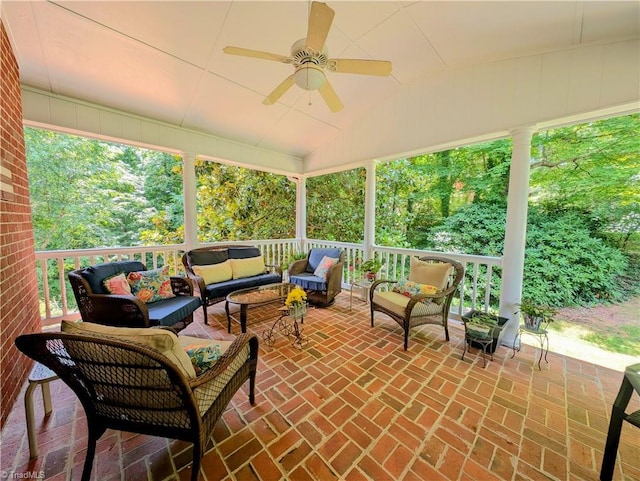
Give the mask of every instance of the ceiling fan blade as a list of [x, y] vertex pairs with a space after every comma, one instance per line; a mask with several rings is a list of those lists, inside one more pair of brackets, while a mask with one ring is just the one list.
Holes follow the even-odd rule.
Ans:
[[[369, 75], [384, 76], [390, 75], [392, 69], [392, 65], [390, 61], [372, 60], [346, 59], [330, 59], [328, 69], [340, 73], [345, 73]], [[332, 66], [335, 65], [335, 71]]]
[[290, 57], [272, 53], [249, 49], [238, 47], [228, 46], [223, 49], [223, 51], [228, 54], [256, 58], [281, 62], [285, 63], [289, 63], [291, 59]]
[[280, 97], [294, 85], [295, 81], [294, 76], [292, 75], [288, 77], [281, 83], [263, 100], [263, 104], [267, 105], [271, 105], [278, 101]]
[[343, 105], [332, 86], [327, 79], [319, 89], [319, 91], [329, 108], [334, 113], [343, 109]]
[[322, 51], [329, 31], [335, 14], [333, 10], [324, 3], [314, 1], [312, 3], [307, 32], [306, 46], [317, 51]]

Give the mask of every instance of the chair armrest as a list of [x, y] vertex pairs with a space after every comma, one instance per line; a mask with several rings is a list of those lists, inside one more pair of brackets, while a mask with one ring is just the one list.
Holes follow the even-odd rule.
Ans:
[[439, 291], [433, 294], [417, 294], [411, 297], [410, 301], [407, 305], [408, 313], [412, 310], [416, 304], [429, 300], [437, 304], [443, 304], [447, 307], [454, 295], [454, 294], [457, 289], [457, 285], [451, 286], [445, 290]]
[[191, 296], [193, 295], [193, 282], [189, 278], [181, 276], [170, 276], [172, 291], [176, 296], [180, 295]]
[[294, 261], [289, 265], [288, 272], [290, 276], [299, 274], [305, 271], [307, 263], [307, 259], [300, 259], [302, 260], [298, 260]]
[[270, 264], [266, 264], [265, 267], [269, 269], [271, 271], [281, 276], [282, 276], [282, 271], [281, 267], [276, 265]]
[[344, 262], [338, 262], [329, 268], [326, 279], [328, 292], [341, 292], [342, 274], [343, 274]]
[[198, 289], [201, 294], [205, 292], [206, 286], [206, 285], [203, 278], [202, 277], [192, 273], [188, 272], [187, 273], [187, 277], [194, 283], [195, 283], [198, 288]]
[[372, 291], [383, 284], [394, 284], [398, 282], [397, 280], [383, 279], [379, 279], [375, 281], [374, 281], [370, 288]]
[[[148, 308], [146, 304], [135, 296], [118, 295], [108, 294], [89, 294], [92, 304], [92, 319], [86, 319], [90, 322], [96, 322], [105, 324], [132, 327], [150, 327], [149, 320]], [[112, 320], [113, 322], [106, 321], [106, 319]]]
[[369, 296], [370, 304], [373, 300], [373, 297], [375, 293], [376, 289], [384, 284], [394, 284], [398, 282], [396, 280], [384, 279], [380, 279], [375, 281], [374, 281], [369, 290]]
[[209, 382], [224, 373], [248, 344], [249, 348], [249, 355], [246, 361], [253, 360], [257, 362], [258, 352], [258, 337], [254, 334], [240, 334], [233, 342], [211, 369], [199, 376], [189, 382], [192, 389], [196, 389], [200, 386]]

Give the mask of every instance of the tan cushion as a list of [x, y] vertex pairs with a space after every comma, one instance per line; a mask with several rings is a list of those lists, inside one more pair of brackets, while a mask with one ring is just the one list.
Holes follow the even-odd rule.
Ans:
[[231, 263], [233, 274], [233, 279], [236, 279], [254, 276], [264, 273], [266, 269], [263, 256], [261, 255], [256, 257], [241, 259], [228, 259]]
[[447, 287], [452, 266], [450, 263], [432, 263], [421, 261], [415, 257], [411, 257], [410, 262], [409, 280], [420, 284], [424, 284], [434, 286], [441, 290], [445, 289]]
[[196, 374], [190, 359], [184, 350], [178, 338], [173, 332], [163, 329], [141, 328], [132, 328], [105, 326], [100, 324], [84, 322], [74, 322], [63, 320], [61, 324], [61, 330], [64, 332], [78, 334], [96, 334], [114, 337], [146, 345], [156, 350], [162, 354], [179, 369], [180, 369], [188, 379], [196, 378]]
[[193, 272], [204, 279], [205, 285], [231, 280], [233, 276], [232, 267], [230, 260], [225, 261], [217, 264], [205, 265], [199, 265], [193, 266]]
[[[397, 292], [389, 291], [388, 292], [382, 291], [374, 293], [373, 301], [374, 303], [391, 311], [400, 316], [404, 316], [406, 307], [411, 298]], [[415, 305], [411, 313], [411, 317], [434, 315], [442, 312], [443, 304], [417, 302]]]

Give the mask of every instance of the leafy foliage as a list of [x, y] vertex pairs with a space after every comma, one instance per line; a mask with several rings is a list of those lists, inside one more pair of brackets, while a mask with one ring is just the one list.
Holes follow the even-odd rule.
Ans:
[[[523, 294], [536, 302], [558, 306], [615, 301], [639, 293], [640, 251], [640, 115], [636, 114], [540, 132], [532, 140], [529, 222]], [[182, 177], [182, 160], [172, 155], [35, 129], [25, 128], [36, 250], [179, 243], [184, 241]], [[446, 151], [426, 154], [377, 165], [376, 242], [381, 245], [502, 256], [512, 143], [510, 138]], [[295, 184], [283, 176], [200, 160], [196, 164], [199, 239], [205, 241], [292, 238], [295, 234]], [[366, 170], [362, 168], [307, 179], [307, 237], [360, 243], [363, 239]], [[492, 276], [491, 292], [500, 292], [500, 275]]]
[[[135, 246], [144, 242], [144, 232], [159, 229], [175, 232], [182, 223], [183, 212], [181, 175], [174, 168], [180, 160], [169, 154], [124, 146], [81, 137], [25, 127], [25, 139], [36, 250], [78, 249], [111, 246]], [[175, 241], [182, 242], [180, 235]]]
[[364, 230], [364, 198], [365, 192], [366, 170], [361, 168], [309, 178], [307, 182], [307, 237], [312, 238], [348, 242], [362, 242]]
[[206, 161], [197, 161], [196, 166], [198, 212], [197, 217], [199, 241], [204, 242], [227, 240], [274, 239], [295, 237], [295, 204], [296, 186], [284, 176]]
[[[532, 205], [529, 210], [527, 241], [524, 270], [523, 295], [536, 303], [563, 306], [621, 300], [624, 296], [618, 281], [627, 268], [627, 258], [617, 249], [613, 248], [597, 237], [585, 217], [574, 210], [559, 211], [546, 209]], [[434, 237], [433, 248], [444, 251], [496, 256], [502, 255], [505, 224], [505, 211], [494, 204], [470, 204], [446, 220], [440, 228], [433, 230]]]

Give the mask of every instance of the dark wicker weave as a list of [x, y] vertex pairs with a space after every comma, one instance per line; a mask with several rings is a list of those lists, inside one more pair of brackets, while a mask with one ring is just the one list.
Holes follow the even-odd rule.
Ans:
[[[404, 330], [404, 350], [407, 350], [409, 333], [411, 328], [427, 324], [435, 324], [444, 326], [446, 340], [449, 341], [448, 318], [451, 303], [461, 281], [464, 275], [464, 267], [461, 263], [448, 258], [436, 256], [423, 256], [418, 259], [425, 262], [448, 263], [453, 266], [454, 271], [446, 289], [431, 295], [421, 294], [411, 297], [402, 316], [378, 304], [373, 300], [377, 288], [386, 284], [392, 284], [398, 281], [381, 279], [373, 283], [369, 292], [371, 315], [371, 327], [374, 327], [374, 312], [378, 311], [388, 315], [398, 323]], [[425, 313], [425, 315], [415, 315], [414, 310], [423, 309], [425, 305], [422, 301], [426, 299], [431, 299], [443, 308], [436, 313]]]
[[81, 335], [56, 332], [21, 335], [15, 341], [18, 348], [28, 356], [53, 370], [77, 395], [85, 410], [88, 428], [88, 447], [82, 475], [82, 481], [90, 480], [97, 439], [108, 429], [112, 429], [182, 440], [193, 443], [193, 464], [191, 480], [198, 481], [201, 460], [217, 420], [240, 387], [249, 379], [249, 401], [254, 405], [255, 381], [258, 351], [258, 339], [253, 335], [241, 334], [212, 368], [195, 379], [189, 379], [163, 355], [154, 349], [132, 342], [96, 335]]
[[[148, 308], [144, 302], [134, 296], [129, 296], [106, 294], [95, 294], [90, 285], [81, 273], [84, 269], [78, 269], [68, 273], [68, 277], [76, 299], [81, 317], [85, 322], [90, 322], [117, 327], [154, 327], [149, 319]], [[193, 285], [188, 278], [177, 276], [171, 276], [171, 285], [173, 293], [177, 296], [193, 296]], [[193, 312], [170, 327], [179, 332], [193, 322]]]
[[[232, 244], [230, 245], [220, 245], [204, 247], [190, 250], [183, 255], [182, 262], [188, 277], [196, 284], [201, 297], [203, 307], [204, 319], [204, 323], [208, 325], [208, 320], [207, 307], [223, 301], [226, 299], [226, 295], [218, 297], [212, 297], [210, 293], [206, 290], [206, 285], [202, 277], [195, 274], [191, 260], [191, 253], [206, 252], [220, 250], [225, 250], [229, 248], [255, 247], [247, 245]], [[282, 270], [279, 266], [267, 264], [265, 266], [269, 270], [282, 276]]]
[[[326, 307], [330, 305], [334, 302], [335, 298], [342, 290], [342, 277], [344, 265], [344, 260], [345, 254], [343, 250], [340, 254], [339, 261], [328, 270], [326, 279], [327, 285], [326, 291], [306, 290], [308, 301], [314, 305], [321, 307]], [[290, 264], [288, 271], [290, 277], [303, 273], [306, 269], [311, 251], [308, 252], [307, 258], [295, 261]]]

